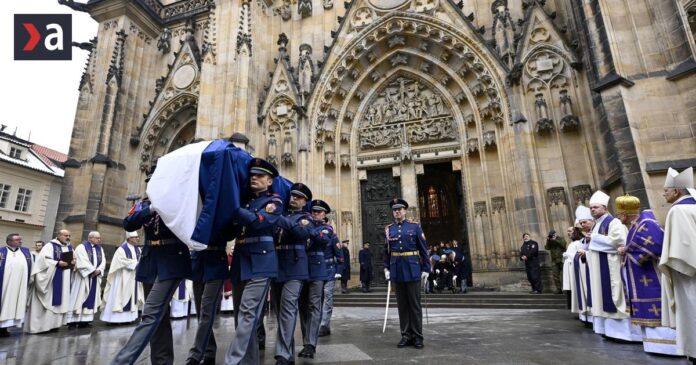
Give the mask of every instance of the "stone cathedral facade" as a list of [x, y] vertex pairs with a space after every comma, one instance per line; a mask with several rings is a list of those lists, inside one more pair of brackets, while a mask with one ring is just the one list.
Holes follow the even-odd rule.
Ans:
[[695, 56], [696, 0], [344, 0], [90, 0], [86, 3], [60, 1], [76, 10], [89, 12], [100, 24], [96, 38], [79, 45], [91, 52], [79, 86], [80, 93], [57, 221], [76, 235], [97, 229], [108, 244], [123, 242], [121, 221], [131, 204], [130, 197], [144, 193], [144, 172], [159, 156], [198, 139], [233, 138], [249, 151], [274, 163], [285, 177], [306, 183], [334, 208], [329, 218], [342, 239], [349, 239], [354, 257], [363, 241], [371, 242], [376, 253], [383, 245], [384, 226], [392, 218], [386, 202], [398, 194], [410, 202], [409, 215], [422, 223], [430, 244], [455, 239], [463, 245], [472, 264], [474, 284], [494, 286], [512, 284], [524, 278], [518, 254], [523, 232], [529, 232], [542, 246], [549, 229], [564, 233], [578, 204], [587, 204], [593, 190], [603, 189], [615, 197], [628, 191], [663, 217], [667, 209], [661, 194], [666, 166], [681, 168], [696, 165], [696, 67]]

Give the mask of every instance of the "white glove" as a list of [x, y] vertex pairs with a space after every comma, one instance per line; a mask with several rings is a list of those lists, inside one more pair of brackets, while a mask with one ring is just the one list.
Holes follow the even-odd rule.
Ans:
[[458, 276], [454, 275], [456, 276], [453, 276], [453, 281], [452, 279], [453, 283], [457, 283], [456, 282]]
[[339, 273], [336, 273], [335, 275], [335, 279], [339, 279], [343, 276]]
[[384, 269], [385, 277], [385, 278], [388, 282], [390, 279], [390, 271], [388, 269]]
[[564, 260], [568, 258], [568, 254], [564, 252], [562, 255], [562, 256]]
[[436, 274], [440, 274], [440, 270], [438, 269], [436, 269], [435, 272]]
[[429, 273], [427, 272], [422, 272], [421, 275], [421, 279], [422, 281], [426, 281], [429, 276]]

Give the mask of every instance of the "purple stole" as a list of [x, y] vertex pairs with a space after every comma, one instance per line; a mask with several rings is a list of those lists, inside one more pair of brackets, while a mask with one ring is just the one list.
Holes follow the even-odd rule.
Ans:
[[[93, 260], [92, 244], [88, 241], [84, 241], [82, 246], [84, 246], [91, 263], [96, 267], [100, 265], [103, 259], [103, 251], [100, 245], [95, 245], [97, 256], [97, 260], [96, 264]], [[94, 309], [96, 291], [97, 277], [91, 277], [90, 280], [90, 290], [87, 298], [83, 304], [82, 308], [90, 309]]]
[[[134, 297], [134, 301], [133, 299], [131, 300], [124, 306], [123, 311], [130, 311], [131, 309], [131, 302], [137, 303], [138, 299], [138, 293], [137, 280], [136, 283]], [[132, 254], [129, 248], [128, 247], [128, 243], [124, 243], [120, 246], [124, 251], [127, 257], [127, 258], [132, 259]], [[139, 261], [141, 254], [140, 250], [138, 246], [134, 246], [136, 253], [137, 258]]]
[[178, 287], [178, 299], [180, 300], [184, 300], [186, 292], [185, 294], [186, 289], [185, 284], [185, 280], [181, 280]]
[[664, 232], [657, 222], [653, 212], [646, 209], [632, 226], [628, 234], [626, 249], [627, 253], [624, 257], [624, 262], [627, 282], [624, 286], [626, 293], [628, 309], [634, 324], [645, 326], [661, 326], [661, 288], [657, 266], [658, 261], [661, 254]]
[[696, 204], [696, 199], [693, 198], [695, 197], [689, 197], [687, 198], [672, 205], [692, 205]]
[[[602, 311], [610, 313], [616, 313], [617, 309], [613, 301], [612, 296], [610, 275], [607, 252], [598, 252], [599, 256], [600, 277], [602, 297]], [[614, 218], [611, 214], [607, 214], [607, 217], [602, 222], [598, 230], [598, 233], [606, 236], [608, 233], [608, 229], [611, 222]]]
[[[63, 271], [67, 269], [66, 268], [62, 268], [57, 266], [56, 271], [54, 275], [52, 289], [52, 306], [60, 306], [62, 303], [63, 275]], [[53, 260], [58, 261], [60, 260], [62, 252], [61, 245], [54, 242], [50, 242], [53, 246]], [[73, 252], [72, 246], [68, 243], [68, 252]]]
[[[2, 289], [7, 256], [9, 249], [6, 245], [5, 247], [0, 247], [0, 304], [2, 299]], [[23, 253], [27, 261], [28, 273], [28, 280], [31, 274], [32, 258], [30, 251], [27, 248], [23, 247], [19, 247], [20, 252]], [[26, 282], [29, 283], [29, 281]]]
[[[575, 283], [577, 296], [578, 306], [579, 310], [583, 308], [582, 303], [582, 299], [580, 295], [581, 291], [581, 281], [580, 283], [582, 273], [580, 271], [580, 255], [576, 253], [574, 260]], [[592, 305], [591, 286], [589, 285], [590, 281], [590, 276], [589, 269], [586, 265], [585, 269], [586, 283], [588, 283], [586, 286], [586, 292], [587, 296], [586, 299], [587, 307], [591, 307]]]

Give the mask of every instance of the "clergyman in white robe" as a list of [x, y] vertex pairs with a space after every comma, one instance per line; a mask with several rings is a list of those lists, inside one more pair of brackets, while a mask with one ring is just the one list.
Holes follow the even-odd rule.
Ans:
[[67, 320], [69, 324], [74, 323], [85, 324], [93, 321], [94, 315], [100, 306], [101, 300], [101, 282], [104, 272], [106, 264], [106, 260], [103, 249], [100, 244], [101, 240], [100, 236], [98, 232], [90, 232], [88, 236], [88, 240], [84, 242], [75, 249], [76, 268], [73, 272], [72, 277], [70, 304]]
[[139, 238], [137, 232], [128, 232], [126, 241], [115, 251], [107, 277], [102, 306], [101, 320], [110, 323], [127, 323], [135, 321], [138, 317], [138, 310], [144, 303], [144, 295], [142, 283], [136, 281], [136, 275], [135, 270], [139, 261], [141, 252], [137, 245]]
[[[71, 271], [70, 267], [58, 267], [59, 261], [63, 264], [60, 256], [72, 251], [72, 247], [69, 242], [70, 233], [66, 230], [61, 230], [56, 238], [43, 247], [32, 268], [32, 275], [34, 279], [34, 290], [31, 297], [31, 303], [29, 307], [28, 320], [25, 324], [25, 330], [30, 333], [37, 333], [44, 332], [59, 328], [66, 323], [70, 297], [70, 277]], [[68, 264], [74, 264], [74, 260]]]
[[[179, 287], [174, 292], [171, 302], [171, 312], [170, 314], [171, 318], [184, 318], [196, 314], [195, 306], [193, 300], [193, 282], [190, 280], [183, 280], [179, 283]], [[189, 302], [191, 303], [189, 312]]]
[[9, 335], [6, 328], [15, 327], [21, 327], [24, 321], [28, 296], [28, 284], [31, 267], [33, 261], [29, 249], [21, 246], [21, 236], [17, 234], [10, 234], [7, 238], [8, 247], [0, 247], [0, 331], [4, 336]]
[[676, 337], [677, 349], [690, 358], [696, 357], [696, 207], [696, 192], [693, 188], [693, 169], [689, 168], [679, 173], [670, 168], [665, 186], [664, 196], [668, 202], [673, 204], [666, 217], [662, 252], [658, 266], [662, 274], [662, 325], [676, 328]]
[[593, 322], [589, 302], [591, 298], [588, 268], [585, 255], [588, 250], [589, 242], [589, 236], [594, 222], [589, 208], [581, 205], [577, 207], [575, 214], [576, 218], [576, 225], [580, 227], [581, 239], [571, 242], [567, 249], [569, 276], [571, 291], [571, 313], [577, 313], [580, 320], [588, 324]]
[[[590, 208], [592, 209], [599, 205], [603, 206], [605, 213], [596, 219], [592, 232], [587, 259], [590, 270], [590, 285], [592, 300], [592, 312], [594, 323], [593, 329], [596, 333], [605, 335], [610, 338], [626, 341], [637, 342], [642, 341], [642, 333], [639, 326], [632, 325], [626, 306], [621, 265], [621, 258], [617, 252], [618, 247], [625, 246], [628, 230], [619, 219], [613, 217], [606, 210], [610, 197], [598, 190], [590, 200]], [[610, 299], [603, 292], [604, 288], [609, 293]]]

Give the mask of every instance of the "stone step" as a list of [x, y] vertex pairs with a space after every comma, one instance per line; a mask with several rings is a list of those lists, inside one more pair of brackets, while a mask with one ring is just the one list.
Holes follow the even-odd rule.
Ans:
[[[427, 294], [428, 307], [437, 308], [456, 308], [521, 309], [566, 309], [566, 299], [564, 295], [548, 294], [533, 295], [524, 293], [477, 292], [465, 294]], [[386, 298], [386, 291], [381, 292], [340, 294], [334, 294], [334, 306], [341, 307], [384, 307]], [[396, 305], [395, 294], [390, 295], [390, 307]], [[422, 296], [422, 303], [425, 304], [426, 298]]]
[[[497, 304], [485, 303], [448, 303], [432, 302], [428, 301], [428, 308], [447, 308], [470, 309], [531, 309], [529, 310], [548, 309], [561, 310], [566, 309], [566, 304], [538, 304], [540, 303], [530, 304], [504, 303]], [[368, 303], [360, 301], [356, 301], [354, 302], [346, 302], [334, 303], [334, 307], [373, 307], [384, 308], [386, 303], [382, 302], [378, 303]], [[390, 308], [396, 308], [396, 304], [395, 301], [390, 301]], [[423, 307], [426, 302], [422, 302]]]

